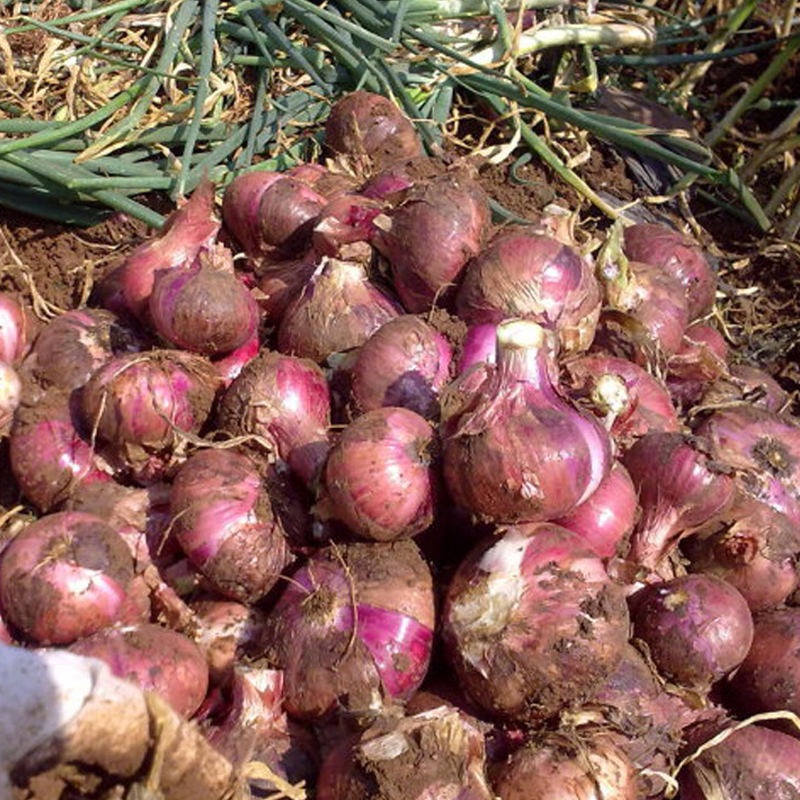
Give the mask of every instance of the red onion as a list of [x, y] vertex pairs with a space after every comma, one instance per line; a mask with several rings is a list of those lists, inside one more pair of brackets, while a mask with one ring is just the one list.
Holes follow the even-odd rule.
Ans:
[[257, 332], [259, 320], [258, 308], [252, 295], [240, 280], [234, 275], [231, 252], [219, 247], [213, 254], [202, 255], [194, 265], [161, 271], [157, 274], [149, 301], [150, 318], [157, 333], [171, 344], [188, 351], [209, 355], [229, 353], [252, 339]]
[[7, 619], [29, 638], [40, 644], [66, 644], [93, 633], [119, 620], [130, 619], [134, 610], [129, 595], [134, 573], [132, 559], [127, 546], [115, 531], [98, 517], [80, 512], [59, 512], [41, 518], [20, 532], [5, 548], [0, 566], [0, 602]]
[[263, 597], [276, 582], [288, 559], [288, 549], [283, 531], [272, 510], [258, 471], [252, 461], [245, 455], [236, 451], [211, 449], [196, 452], [181, 465], [174, 479], [170, 499], [170, 506], [176, 538], [191, 561], [223, 596], [251, 604]]
[[460, 358], [458, 364], [458, 373], [462, 374], [476, 364], [481, 363], [487, 363], [492, 364], [496, 363], [496, 348], [497, 326], [492, 324], [470, 326], [462, 343]]
[[284, 173], [267, 170], [256, 169], [238, 175], [226, 188], [223, 196], [222, 213], [225, 227], [235, 238], [248, 256], [257, 256], [262, 250], [259, 209], [261, 199], [265, 191], [272, 185], [286, 177]]
[[222, 387], [227, 388], [240, 373], [244, 366], [255, 358], [259, 353], [261, 344], [259, 332], [257, 327], [248, 339], [241, 345], [226, 355], [213, 359], [212, 362], [222, 380]]
[[269, 615], [265, 651], [275, 667], [285, 670], [285, 692], [284, 707], [288, 714], [302, 718], [319, 718], [337, 709], [360, 716], [376, 714], [399, 700], [406, 700], [419, 687], [428, 667], [433, 638], [434, 615], [432, 577], [413, 542], [406, 540], [389, 543], [354, 544], [322, 548], [296, 573]]
[[789, 403], [789, 395], [771, 375], [761, 369], [748, 365], [738, 364], [730, 366], [728, 375], [722, 376], [710, 386], [706, 386], [702, 399], [702, 406], [716, 407], [740, 403], [757, 406], [776, 413], [782, 412]]
[[319, 363], [324, 362], [331, 354], [360, 346], [381, 326], [399, 315], [395, 304], [367, 279], [367, 273], [361, 264], [325, 258], [303, 291], [286, 310], [278, 331], [278, 348], [281, 352], [315, 360]]
[[695, 432], [708, 440], [711, 454], [718, 462], [735, 471], [737, 487], [742, 492], [788, 516], [795, 525], [800, 525], [800, 427], [795, 419], [752, 406], [740, 406], [714, 412], [701, 422]]
[[501, 231], [466, 267], [456, 301], [459, 316], [471, 325], [498, 323], [511, 316], [529, 319], [557, 332], [562, 347], [565, 351], [586, 350], [592, 342], [601, 304], [601, 292], [591, 266], [576, 250], [550, 235], [514, 229]]
[[430, 424], [419, 415], [405, 408], [386, 407], [367, 412], [348, 425], [330, 452], [324, 471], [324, 498], [318, 506], [319, 513], [340, 520], [357, 536], [376, 541], [385, 541], [413, 536], [428, 528], [433, 521], [434, 507], [433, 485], [435, 480], [432, 464], [434, 445], [434, 433]]
[[712, 460], [702, 441], [677, 433], [649, 433], [638, 440], [622, 459], [638, 491], [642, 514], [631, 538], [631, 545], [627, 558], [636, 566], [655, 571], [662, 567], [680, 539], [722, 512], [733, 499], [734, 489], [733, 479]]
[[55, 388], [46, 392], [28, 391], [30, 384], [23, 388], [22, 402], [17, 410], [9, 441], [11, 470], [24, 496], [41, 511], [49, 511], [64, 502], [79, 484], [111, 480], [110, 470], [96, 455], [92, 447], [76, 428], [76, 418], [72, 411], [68, 392]]
[[333, 152], [352, 157], [357, 163], [364, 161], [379, 168], [420, 154], [422, 149], [420, 140], [412, 123], [390, 99], [365, 91], [355, 91], [346, 95], [334, 104], [326, 122], [324, 136], [326, 147]]
[[606, 301], [612, 308], [625, 313], [644, 330], [645, 348], [652, 352], [640, 355], [650, 360], [659, 352], [670, 356], [680, 348], [689, 319], [683, 288], [677, 279], [659, 267], [631, 260], [624, 267], [622, 262], [607, 265], [603, 272]]
[[495, 793], [504, 800], [620, 800], [637, 800], [639, 795], [637, 791], [636, 772], [628, 757], [610, 735], [601, 733], [579, 735], [554, 733], [535, 737], [499, 767], [493, 781]]
[[430, 419], [437, 417], [439, 412], [438, 393], [448, 381], [452, 349], [445, 338], [420, 318], [412, 315], [402, 315], [382, 325], [359, 349], [352, 370], [352, 392], [354, 400], [360, 409], [367, 411], [386, 406], [402, 406]]
[[390, 261], [395, 287], [406, 310], [413, 313], [424, 312], [453, 294], [453, 289], [469, 259], [477, 255], [483, 247], [490, 221], [490, 215], [487, 196], [477, 182], [467, 172], [452, 172], [415, 185], [401, 204], [390, 212], [382, 222], [375, 221], [380, 229], [374, 240], [375, 246]]
[[647, 586], [637, 594], [632, 619], [635, 637], [646, 643], [653, 662], [661, 674], [675, 682], [700, 692], [707, 692], [711, 685], [734, 670], [745, 659], [753, 639], [753, 620], [745, 598], [731, 585], [712, 575], [697, 574], [682, 576], [665, 582]]
[[235, 664], [257, 656], [265, 619], [263, 613], [257, 607], [250, 607], [234, 601], [206, 599], [192, 602], [191, 607], [196, 616], [198, 627], [193, 638], [207, 659], [211, 683], [218, 684], [225, 682], [232, 677]]
[[680, 233], [662, 225], [642, 223], [626, 228], [624, 234], [624, 245], [625, 253], [630, 260], [650, 264], [668, 273], [679, 281], [686, 296], [689, 319], [696, 320], [710, 312], [714, 303], [716, 291], [716, 276], [699, 246], [691, 241]]
[[499, 522], [536, 521], [565, 515], [594, 492], [611, 467], [610, 439], [597, 420], [567, 404], [551, 381], [545, 332], [536, 322], [512, 320], [499, 324], [497, 334], [498, 358], [497, 367], [470, 409], [458, 417], [444, 443], [444, 475], [450, 492], [458, 504], [487, 519]]
[[318, 800], [363, 800], [367, 798], [395, 798], [407, 800], [493, 800], [494, 796], [485, 778], [485, 749], [482, 732], [455, 709], [442, 706], [412, 716], [376, 723], [355, 741], [345, 742], [333, 751], [324, 762], [318, 779], [316, 796]]
[[10, 364], [0, 361], [0, 438], [4, 437], [10, 430], [15, 413], [22, 399], [22, 383], [16, 371]]
[[208, 417], [220, 381], [211, 364], [201, 357], [180, 351], [156, 351], [113, 358], [96, 371], [83, 390], [81, 405], [85, 424], [137, 480], [147, 482], [160, 479], [173, 467], [177, 459], [181, 431], [196, 435]]
[[160, 695], [183, 717], [191, 717], [205, 698], [209, 682], [207, 665], [202, 654], [195, 644], [184, 635], [152, 624], [144, 623], [134, 626], [117, 626], [105, 629], [75, 643], [68, 649], [80, 655], [97, 658], [106, 663], [114, 675], [132, 681], [146, 691], [152, 691]]
[[0, 292], [0, 361], [9, 365], [13, 365], [19, 362], [27, 352], [34, 337], [35, 318], [19, 296], [8, 292]]
[[287, 260], [283, 257], [265, 256], [255, 265], [255, 273], [258, 287], [254, 292], [254, 296], [270, 323], [275, 324], [279, 322], [289, 305], [298, 297], [314, 275], [319, 265], [320, 258], [314, 250], [310, 249], [301, 257]]
[[784, 710], [800, 715], [800, 608], [784, 608], [765, 611], [755, 617], [753, 642], [747, 656], [729, 682], [731, 701], [740, 712], [747, 714]]
[[686, 330], [681, 348], [668, 360], [668, 385], [673, 398], [686, 409], [697, 403], [710, 383], [728, 374], [727, 362], [728, 352], [727, 344], [719, 332], [707, 325], [693, 324]]
[[112, 312], [101, 309], [87, 308], [65, 312], [44, 326], [34, 344], [31, 356], [25, 364], [32, 369], [39, 381], [46, 385], [52, 384], [67, 390], [71, 390], [85, 385], [93, 373], [115, 355], [140, 351], [144, 347], [141, 338]]
[[288, 462], [306, 484], [311, 485], [316, 479], [329, 450], [328, 429], [330, 422], [330, 396], [325, 376], [319, 367], [311, 361], [266, 350], [245, 366], [223, 396], [219, 411], [219, 426], [234, 435], [256, 435], [273, 444], [279, 457]]
[[638, 505], [637, 494], [630, 476], [621, 463], [615, 461], [607, 475], [592, 494], [582, 503], [577, 506], [566, 516], [554, 521], [559, 525], [576, 533], [602, 558], [610, 558], [617, 555], [631, 532], [637, 519]]
[[177, 210], [172, 213], [157, 236], [147, 241], [135, 249], [124, 262], [120, 278], [126, 305], [130, 312], [140, 318], [146, 310], [148, 300], [152, 291], [155, 274], [158, 270], [168, 269], [193, 263], [200, 253], [213, 245], [220, 226], [219, 222], [213, 217], [214, 185], [206, 180], [199, 184], [190, 198]]
[[664, 385], [642, 368], [628, 360], [600, 354], [590, 354], [564, 363], [566, 375], [564, 384], [573, 398], [588, 401], [595, 411], [610, 421], [610, 431], [619, 444], [629, 446], [637, 438], [649, 432], [679, 432], [680, 424], [674, 405]]
[[574, 533], [551, 523], [508, 526], [478, 546], [459, 567], [449, 586], [443, 612], [443, 636], [460, 683], [473, 701], [493, 714], [511, 719], [540, 722], [554, 715], [566, 705], [585, 699], [616, 667], [628, 636], [628, 615], [621, 587], [610, 580], [601, 559]]
[[763, 800], [775, 800], [797, 796], [800, 791], [800, 742], [788, 735], [757, 725], [752, 725], [736, 730], [713, 746], [698, 753], [678, 774], [681, 800], [716, 800], [720, 798]]
[[339, 254], [344, 246], [359, 242], [368, 242], [374, 234], [373, 220], [382, 211], [382, 204], [364, 196], [353, 194], [341, 194], [329, 202], [320, 212], [315, 222], [312, 234], [313, 249], [321, 255], [343, 257]]
[[800, 583], [798, 564], [800, 557], [800, 530], [784, 515], [761, 503], [745, 499], [736, 504], [720, 518], [714, 520], [684, 542], [682, 549], [691, 562], [690, 571], [716, 575], [734, 586], [745, 598], [752, 611], [761, 611], [783, 604]]

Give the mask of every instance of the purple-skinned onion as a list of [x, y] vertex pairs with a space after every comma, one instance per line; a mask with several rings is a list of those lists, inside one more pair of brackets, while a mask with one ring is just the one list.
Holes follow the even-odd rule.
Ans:
[[476, 364], [481, 363], [496, 364], [496, 350], [497, 326], [493, 324], [483, 324], [470, 327], [462, 343], [460, 356], [458, 364], [458, 373], [462, 374]]
[[35, 336], [36, 320], [29, 308], [18, 295], [8, 292], [0, 292], [0, 361], [13, 366], [17, 363], [26, 355]]

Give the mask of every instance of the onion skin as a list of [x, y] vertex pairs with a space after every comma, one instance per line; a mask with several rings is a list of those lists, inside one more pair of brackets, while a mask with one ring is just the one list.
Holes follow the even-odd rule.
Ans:
[[213, 257], [201, 257], [198, 265], [161, 271], [157, 274], [149, 301], [150, 320], [158, 334], [173, 345], [185, 350], [210, 356], [228, 353], [242, 346], [257, 333], [259, 318], [258, 307], [252, 295], [234, 274], [231, 254], [223, 250]]
[[312, 188], [326, 199], [332, 200], [341, 195], [354, 193], [359, 186], [356, 178], [344, 172], [332, 171], [320, 164], [312, 163], [299, 163], [285, 172], [285, 175], [301, 181]]
[[800, 427], [794, 419], [752, 406], [740, 406], [713, 412], [699, 424], [695, 433], [708, 441], [711, 455], [719, 462], [735, 471], [736, 481], [738, 491], [768, 505], [789, 517], [795, 525], [800, 525]]
[[485, 749], [482, 732], [455, 709], [441, 706], [415, 715], [376, 723], [356, 740], [346, 741], [333, 750], [323, 763], [317, 783], [317, 800], [377, 800], [381, 798], [402, 798], [408, 800], [492, 800], [494, 796], [486, 780], [484, 769]]
[[389, 260], [396, 290], [406, 310], [412, 313], [427, 312], [435, 302], [447, 303], [469, 259], [477, 255], [483, 248], [490, 222], [490, 214], [487, 196], [475, 180], [465, 172], [454, 172], [415, 185], [401, 204], [388, 213], [388, 222], [382, 223], [373, 244]]
[[800, 608], [780, 608], [763, 612], [755, 617], [753, 642], [748, 654], [737, 671], [730, 680], [728, 696], [736, 709], [747, 715], [757, 713], [784, 710], [800, 715]]
[[642, 514], [631, 538], [631, 546], [626, 558], [636, 566], [655, 571], [665, 568], [668, 557], [681, 539], [725, 510], [734, 499], [734, 482], [709, 455], [704, 441], [678, 433], [650, 433], [639, 439], [621, 458], [638, 491]]
[[331, 450], [324, 471], [324, 507], [326, 514], [340, 520], [359, 537], [376, 541], [387, 541], [414, 536], [431, 526], [434, 514], [434, 490], [435, 474], [431, 463], [435, 451], [434, 432], [430, 424], [419, 415], [407, 409], [388, 407], [367, 412], [348, 425]]
[[[298, 719], [319, 719], [338, 709], [344, 713], [367, 717], [410, 697], [420, 685], [427, 670], [433, 641], [434, 601], [431, 573], [413, 542], [407, 540], [389, 543], [353, 544], [324, 548], [316, 552], [306, 565], [295, 573], [268, 618], [268, 634], [265, 638], [266, 655], [275, 667], [285, 671], [285, 711]], [[353, 592], [358, 622], [353, 632]]]
[[287, 309], [281, 320], [277, 342], [281, 352], [322, 363], [332, 354], [360, 346], [385, 323], [399, 315], [394, 303], [376, 287], [368, 281], [366, 271], [359, 263], [328, 259], [320, 265], [311, 281]]
[[477, 363], [487, 363], [492, 364], [496, 363], [496, 338], [497, 326], [492, 324], [470, 326], [463, 341], [457, 370], [459, 375], [464, 373]]
[[721, 334], [715, 329], [705, 325], [695, 323], [686, 330], [683, 343], [676, 353], [669, 359], [667, 382], [674, 400], [685, 408], [689, 408], [700, 399], [708, 384], [728, 374], [728, 346]]
[[583, 735], [577, 739], [563, 734], [551, 734], [535, 739], [514, 753], [497, 770], [493, 780], [495, 792], [503, 800], [592, 800], [637, 800], [638, 795], [635, 769], [626, 754], [608, 734]]
[[682, 769], [678, 776], [681, 800], [714, 800], [719, 797], [744, 798], [755, 800], [774, 800], [796, 796], [800, 791], [800, 743], [795, 738], [759, 725], [750, 725], [734, 732], [722, 741], [699, 755]]
[[502, 523], [551, 519], [566, 515], [595, 491], [611, 467], [611, 444], [607, 434], [596, 420], [566, 403], [551, 382], [551, 369], [544, 331], [536, 323], [518, 320], [505, 322], [498, 327], [498, 364], [493, 373], [467, 404], [467, 410], [446, 422], [443, 450], [445, 482], [457, 504], [486, 520]]
[[125, 261], [121, 269], [120, 280], [125, 303], [129, 311], [137, 317], [142, 318], [146, 311], [149, 297], [152, 292], [156, 271], [193, 263], [200, 253], [212, 246], [221, 225], [213, 216], [214, 196], [214, 186], [209, 180], [203, 180], [186, 202], [169, 216], [164, 226], [156, 237], [145, 242], [134, 250]]
[[682, 551], [690, 560], [689, 571], [717, 575], [739, 590], [754, 613], [782, 605], [800, 584], [798, 565], [800, 558], [800, 532], [786, 516], [761, 503], [745, 499], [736, 504], [719, 519], [714, 520], [683, 542]]
[[759, 368], [743, 364], [736, 364], [730, 366], [728, 375], [722, 376], [711, 385], [706, 387], [702, 399], [702, 405], [711, 406], [722, 406], [726, 404], [745, 402], [775, 413], [781, 413], [789, 405], [789, 395], [772, 376]]
[[624, 248], [626, 256], [631, 260], [647, 263], [665, 270], [679, 281], [685, 293], [690, 321], [697, 320], [710, 312], [714, 304], [717, 279], [700, 247], [676, 231], [661, 225], [644, 223], [631, 226], [624, 230]]
[[372, 222], [382, 210], [382, 204], [369, 198], [354, 194], [342, 194], [327, 203], [316, 218], [312, 233], [313, 248], [318, 254], [334, 257], [341, 257], [340, 252], [344, 246], [359, 242], [369, 242], [376, 231]]
[[195, 452], [179, 468], [174, 480], [170, 496], [170, 509], [176, 538], [191, 561], [224, 597], [251, 604], [262, 598], [274, 585], [289, 559], [284, 533], [270, 506], [269, 497], [263, 489], [261, 477], [252, 461], [245, 455], [232, 450], [209, 450]]
[[710, 686], [734, 670], [745, 658], [753, 640], [753, 620], [746, 600], [735, 588], [720, 578], [710, 575], [695, 574], [683, 576], [661, 583], [647, 586], [635, 595], [635, 609], [632, 616], [634, 636], [646, 643], [653, 661], [661, 674], [677, 683], [700, 692], [707, 692]]
[[364, 91], [356, 91], [348, 94], [334, 104], [326, 122], [324, 134], [325, 146], [334, 153], [345, 155], [379, 169], [400, 161], [422, 154], [421, 142], [412, 123], [391, 100], [380, 95]]
[[22, 399], [22, 383], [17, 372], [10, 364], [0, 361], [0, 438], [4, 437], [10, 431], [15, 413]]
[[59, 512], [39, 519], [20, 532], [5, 548], [0, 566], [0, 602], [7, 619], [27, 637], [40, 645], [67, 644], [131, 615], [133, 610], [129, 595], [133, 579], [133, 562], [127, 546], [115, 531], [98, 517], [80, 512]]
[[256, 328], [250, 338], [237, 348], [227, 354], [211, 360], [221, 379], [223, 388], [227, 388], [241, 372], [244, 366], [255, 358], [259, 353], [261, 344], [259, 332]]
[[506, 719], [542, 722], [559, 712], [566, 705], [584, 700], [616, 667], [628, 638], [628, 615], [621, 587], [610, 580], [601, 560], [576, 534], [549, 522], [504, 527], [496, 536], [480, 544], [458, 568], [448, 588], [442, 618], [444, 640], [459, 681], [472, 700], [493, 715]]
[[141, 354], [133, 354], [112, 359], [95, 372], [84, 388], [81, 399], [81, 410], [87, 429], [92, 430], [137, 481], [146, 483], [161, 480], [174, 466], [180, 430], [196, 435], [209, 416], [220, 380], [212, 365], [200, 356], [178, 351], [152, 351]]
[[233, 435], [256, 435], [273, 444], [279, 457], [290, 464], [292, 468], [307, 485], [313, 484], [317, 479], [329, 449], [328, 432], [330, 421], [330, 394], [324, 373], [313, 361], [264, 350], [259, 356], [247, 364], [228, 389], [221, 400], [218, 417], [219, 426]]
[[261, 253], [271, 247], [289, 255], [295, 255], [306, 249], [310, 245], [313, 226], [316, 219], [327, 203], [327, 199], [303, 182], [287, 176], [280, 180], [270, 184], [263, 192], [258, 206], [259, 244]]
[[359, 349], [352, 370], [352, 395], [358, 407], [364, 412], [387, 406], [398, 406], [407, 408], [428, 419], [435, 419], [439, 414], [438, 394], [448, 381], [453, 350], [446, 339], [420, 318], [412, 315], [402, 315], [382, 325]]
[[565, 517], [555, 520], [555, 523], [576, 533], [602, 558], [607, 559], [618, 555], [630, 535], [638, 516], [638, 500], [636, 490], [626, 469], [619, 462], [615, 462], [608, 474], [593, 493], [582, 503], [577, 506]]
[[587, 350], [592, 342], [600, 310], [602, 295], [591, 266], [577, 251], [553, 237], [542, 233], [529, 233], [524, 230], [505, 230], [495, 237], [467, 266], [456, 299], [457, 314], [470, 325], [496, 324], [507, 318], [516, 317], [528, 319], [557, 332], [563, 351], [568, 352]]
[[278, 323], [291, 303], [296, 300], [315, 273], [319, 265], [320, 258], [314, 249], [310, 249], [300, 257], [288, 259], [284, 256], [265, 256], [256, 263], [254, 269], [258, 288], [254, 294], [259, 306], [271, 323]]
[[109, 666], [113, 674], [132, 681], [145, 691], [153, 691], [165, 699], [177, 713], [186, 718], [191, 717], [205, 698], [209, 683], [208, 670], [204, 657], [196, 645], [184, 635], [149, 623], [133, 626], [115, 626], [101, 631], [72, 645], [69, 650], [80, 655], [98, 658]]

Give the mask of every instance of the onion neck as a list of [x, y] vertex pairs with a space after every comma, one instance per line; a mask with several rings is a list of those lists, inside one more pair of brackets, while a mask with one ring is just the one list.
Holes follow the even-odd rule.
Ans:
[[497, 329], [497, 362], [500, 375], [513, 381], [521, 381], [544, 392], [552, 393], [553, 389], [548, 368], [548, 356], [545, 331], [539, 324], [527, 320], [513, 319], [501, 323]]

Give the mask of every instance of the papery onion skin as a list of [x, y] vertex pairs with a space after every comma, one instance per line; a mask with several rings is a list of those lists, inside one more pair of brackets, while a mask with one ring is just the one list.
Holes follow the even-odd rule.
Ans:
[[133, 579], [133, 562], [127, 546], [113, 528], [96, 516], [79, 512], [59, 512], [41, 518], [20, 532], [5, 548], [0, 566], [0, 601], [7, 619], [26, 636], [41, 645], [68, 644], [114, 623], [134, 613], [129, 595]]
[[256, 335], [259, 321], [259, 311], [253, 296], [233, 272], [231, 257], [220, 254], [205, 260], [202, 256], [197, 266], [159, 271], [149, 301], [149, 311], [153, 326], [160, 336], [175, 346], [188, 351], [211, 356], [232, 352]]
[[336, 102], [332, 108], [325, 125], [324, 138], [325, 144], [332, 152], [352, 157], [358, 161], [366, 158], [367, 164], [380, 168], [395, 162], [419, 155], [422, 151], [421, 142], [412, 123], [391, 100], [375, 93], [359, 90], [348, 94]]
[[746, 715], [783, 710], [800, 715], [800, 607], [772, 609], [755, 616], [753, 642], [747, 656], [729, 682], [728, 701], [740, 712]]
[[273, 513], [259, 473], [254, 463], [244, 454], [231, 450], [209, 450], [197, 451], [181, 465], [174, 479], [170, 496], [170, 507], [176, 538], [191, 561], [224, 597], [247, 603], [257, 602], [273, 587], [289, 559], [288, 549], [283, 530]]
[[10, 430], [16, 410], [20, 404], [22, 397], [22, 383], [17, 372], [10, 364], [0, 361], [0, 438], [4, 437]]
[[314, 223], [312, 234], [313, 247], [317, 254], [335, 257], [340, 256], [343, 247], [358, 242], [369, 242], [375, 232], [373, 221], [382, 210], [382, 204], [372, 199], [357, 194], [342, 194], [327, 203], [320, 211]]
[[753, 621], [746, 599], [732, 586], [714, 575], [694, 574], [647, 586], [637, 593], [632, 617], [634, 636], [646, 643], [654, 663], [662, 675], [677, 683], [702, 692], [708, 691], [711, 685], [733, 671], [745, 658], [753, 640]]
[[360, 346], [385, 323], [399, 315], [396, 305], [367, 279], [366, 271], [359, 263], [328, 259], [321, 266], [302, 292], [287, 309], [282, 318], [278, 332], [278, 348], [281, 352], [322, 363], [332, 354]]
[[734, 364], [729, 367], [729, 375], [720, 377], [714, 384], [705, 387], [701, 405], [720, 406], [726, 403], [743, 401], [776, 413], [783, 412], [789, 403], [789, 395], [771, 375], [760, 368], [744, 364]]
[[304, 255], [294, 258], [288, 258], [279, 254], [267, 255], [260, 259], [254, 266], [257, 288], [254, 295], [259, 306], [270, 323], [275, 324], [279, 323], [288, 307], [301, 293], [318, 269], [320, 258], [312, 247]]
[[300, 163], [284, 172], [286, 176], [302, 181], [328, 200], [332, 200], [341, 195], [354, 192], [358, 187], [358, 182], [356, 178], [348, 173], [330, 170], [321, 164], [311, 163]]
[[625, 228], [624, 239], [624, 249], [628, 259], [647, 263], [663, 269], [679, 280], [686, 295], [689, 320], [697, 320], [710, 312], [714, 304], [716, 289], [716, 276], [699, 246], [689, 240], [680, 233], [662, 225], [657, 224], [642, 223]]
[[72, 652], [104, 661], [115, 675], [132, 681], [146, 691], [153, 691], [165, 699], [179, 715], [188, 718], [197, 710], [205, 697], [209, 682], [208, 668], [201, 652], [191, 640], [182, 634], [148, 623], [133, 626], [115, 626], [98, 632], [71, 645]]
[[492, 781], [495, 791], [501, 800], [554, 800], [564, 798], [571, 800], [638, 800], [636, 771], [627, 756], [610, 735], [601, 733], [593, 735], [574, 736], [555, 734], [536, 737], [522, 748], [513, 753], [496, 771]]
[[174, 465], [181, 431], [196, 435], [209, 416], [220, 380], [212, 365], [202, 357], [181, 351], [154, 350], [141, 354], [133, 354], [112, 359], [95, 372], [84, 388], [81, 399], [81, 409], [85, 424], [136, 479], [145, 483], [160, 480]]
[[728, 374], [728, 347], [726, 341], [717, 330], [706, 325], [695, 323], [687, 328], [682, 345], [669, 360], [667, 382], [673, 397], [683, 408], [688, 409], [698, 401], [710, 383]]
[[734, 471], [738, 491], [768, 505], [789, 517], [795, 525], [800, 525], [800, 427], [795, 419], [753, 406], [738, 406], [714, 411], [697, 426], [695, 433], [708, 441], [711, 455], [719, 462]]
[[213, 217], [214, 187], [210, 181], [204, 179], [186, 202], [169, 216], [164, 226], [155, 238], [150, 239], [135, 249], [128, 257], [121, 268], [120, 281], [126, 306], [131, 313], [140, 318], [145, 314], [149, 297], [152, 291], [155, 274], [158, 270], [168, 269], [193, 263], [200, 253], [212, 247], [221, 224]]
[[324, 373], [314, 362], [264, 349], [261, 354], [246, 365], [225, 393], [220, 403], [218, 421], [220, 428], [234, 435], [256, 435], [275, 445], [278, 457], [289, 463], [308, 486], [317, 479], [329, 449], [328, 428], [330, 421], [330, 394]]
[[458, 373], [462, 374], [476, 364], [481, 363], [487, 363], [492, 364], [496, 363], [496, 342], [497, 326], [492, 324], [470, 326], [462, 343], [461, 352], [458, 364]]
[[485, 777], [485, 750], [482, 731], [452, 707], [441, 706], [415, 715], [376, 723], [357, 739], [343, 742], [331, 752], [323, 763], [317, 783], [317, 800], [376, 800], [380, 798], [401, 797], [405, 800], [493, 800], [494, 795]]
[[741, 592], [753, 613], [782, 605], [800, 584], [800, 572], [797, 565], [800, 560], [800, 530], [785, 516], [764, 504], [744, 498], [737, 503], [720, 518], [716, 519], [684, 541], [681, 552], [690, 560], [689, 571], [716, 575], [725, 580]]
[[620, 462], [614, 462], [609, 472], [593, 493], [582, 503], [577, 506], [565, 517], [555, 520], [555, 523], [576, 533], [602, 558], [610, 558], [619, 554], [633, 528], [638, 516], [638, 500], [636, 490], [628, 473]]
[[[368, 543], [331, 546], [317, 551], [305, 566], [292, 574], [292, 579], [267, 618], [268, 634], [265, 638], [266, 654], [274, 667], [285, 670], [285, 690], [284, 709], [298, 719], [319, 719], [336, 710], [364, 717], [381, 713], [384, 707], [408, 699], [420, 685], [427, 671], [433, 640], [434, 610], [431, 572], [411, 540], [386, 543]], [[355, 600], [357, 623], [353, 629]]]
[[551, 382], [551, 368], [545, 333], [541, 327], [530, 321], [516, 320], [503, 322], [498, 329], [498, 364], [492, 375], [471, 400], [467, 410], [448, 422], [443, 447], [444, 475], [448, 490], [459, 505], [484, 519], [499, 522], [536, 521], [564, 516], [593, 492], [611, 467], [611, 445], [607, 433], [595, 419], [574, 408], [563, 400]]
[[359, 349], [352, 370], [352, 397], [361, 410], [367, 411], [386, 406], [402, 406], [429, 419], [437, 418], [439, 412], [438, 393], [448, 381], [453, 349], [444, 337], [420, 318], [412, 315], [402, 315], [382, 325]]
[[369, 540], [386, 541], [414, 536], [429, 527], [433, 521], [435, 476], [432, 464], [435, 449], [434, 432], [430, 424], [419, 415], [405, 408], [386, 407], [365, 413], [348, 425], [332, 448], [325, 466], [323, 505], [327, 514], [341, 521], [356, 535]]
[[550, 522], [504, 527], [495, 536], [478, 545], [457, 570], [447, 590], [442, 619], [444, 641], [460, 683], [472, 700], [491, 714], [507, 719], [543, 722], [568, 705], [585, 699], [616, 667], [628, 638], [628, 614], [621, 587], [610, 579], [600, 558], [575, 534]]
[[13, 366], [21, 360], [28, 351], [34, 338], [35, 330], [34, 318], [20, 297], [13, 293], [7, 292], [0, 292], [0, 361]]
[[401, 204], [388, 213], [388, 223], [382, 224], [374, 239], [374, 246], [389, 260], [396, 290], [406, 310], [412, 313], [426, 312], [435, 304], [446, 304], [469, 259], [477, 255], [483, 247], [488, 231], [490, 216], [487, 196], [477, 182], [466, 172], [455, 172], [415, 185]]
[[681, 800], [714, 800], [722, 796], [758, 800], [775, 800], [800, 795], [800, 742], [791, 736], [759, 725], [751, 725], [734, 731], [726, 738], [698, 755], [682, 769], [678, 776]]
[[641, 438], [624, 455], [622, 460], [638, 491], [642, 514], [633, 533], [627, 557], [634, 565], [657, 571], [673, 550], [680, 539], [725, 510], [733, 500], [735, 489], [733, 479], [712, 460], [703, 441], [678, 433], [650, 433]]
[[503, 230], [467, 265], [456, 299], [457, 314], [470, 325], [496, 324], [509, 317], [527, 318], [557, 332], [564, 352], [585, 351], [592, 342], [600, 310], [602, 295], [591, 266], [577, 251], [553, 237], [542, 233], [530, 233], [524, 230]]

